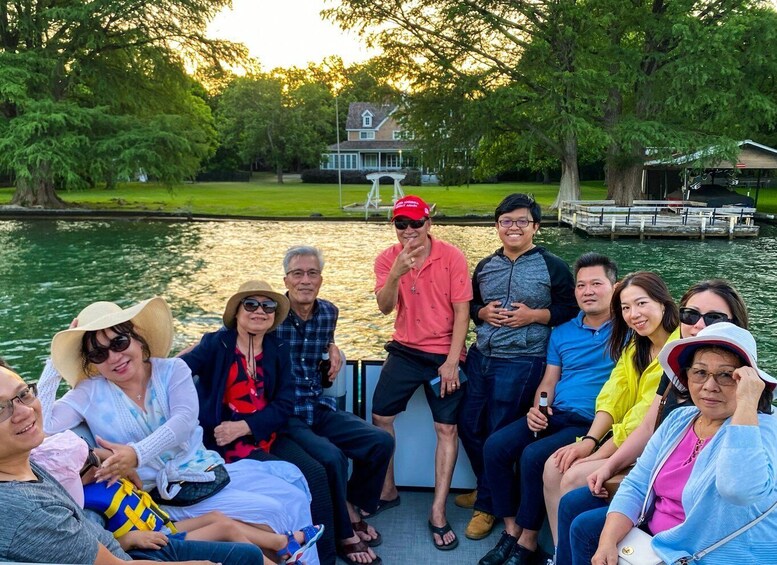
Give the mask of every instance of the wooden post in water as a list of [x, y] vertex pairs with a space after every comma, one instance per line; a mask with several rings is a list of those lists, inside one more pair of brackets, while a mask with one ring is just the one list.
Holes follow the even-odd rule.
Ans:
[[706, 224], [706, 216], [702, 216], [701, 219], [700, 232], [700, 236], [701, 240], [705, 240]]
[[640, 239], [641, 241], [644, 240], [645, 219], [643, 216], [640, 220]]
[[612, 218], [611, 231], [611, 240], [615, 240], [617, 238], [616, 233], [616, 217], [614, 214]]
[[733, 240], [734, 238], [734, 229], [736, 221], [736, 217], [732, 216], [729, 219], [729, 240]]

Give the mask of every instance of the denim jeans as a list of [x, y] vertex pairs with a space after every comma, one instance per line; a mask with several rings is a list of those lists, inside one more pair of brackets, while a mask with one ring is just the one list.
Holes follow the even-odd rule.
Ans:
[[464, 369], [468, 378], [466, 393], [459, 412], [459, 434], [477, 480], [478, 497], [474, 508], [493, 514], [493, 506], [491, 490], [485, 479], [483, 453], [485, 441], [494, 432], [524, 416], [532, 405], [537, 386], [541, 380], [545, 364], [544, 357], [516, 357], [508, 359], [484, 356], [473, 344], [468, 353]]
[[197, 560], [207, 560], [224, 565], [242, 565], [250, 563], [263, 563], [263, 553], [256, 545], [244, 543], [189, 541], [174, 539], [169, 539], [168, 544], [159, 550], [141, 549], [128, 552], [134, 560], [143, 559], [166, 562]]
[[591, 559], [597, 550], [599, 539], [607, 514], [608, 504], [606, 500], [593, 496], [587, 487], [581, 487], [564, 495], [560, 500], [558, 522], [558, 543], [556, 553], [556, 563], [571, 565], [590, 565]]
[[545, 505], [543, 495], [543, 470], [545, 462], [557, 449], [574, 441], [575, 437], [585, 434], [590, 425], [590, 421], [576, 413], [558, 411], [551, 417], [549, 427], [537, 439], [528, 427], [526, 416], [493, 433], [487, 440], [484, 447], [485, 482], [494, 494], [492, 508], [496, 517], [516, 516], [516, 521], [521, 527], [536, 531], [540, 529], [545, 516]]

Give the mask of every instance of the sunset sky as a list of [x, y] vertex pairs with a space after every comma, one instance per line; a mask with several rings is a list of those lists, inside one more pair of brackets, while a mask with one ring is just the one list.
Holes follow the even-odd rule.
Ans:
[[259, 60], [264, 71], [279, 67], [297, 66], [302, 68], [309, 62], [320, 62], [325, 56], [340, 55], [346, 64], [367, 59], [370, 55], [355, 33], [343, 31], [333, 23], [321, 20], [320, 11], [326, 7], [331, 7], [332, 3], [321, 0], [233, 0], [233, 9], [222, 13], [210, 24], [209, 31], [210, 36], [241, 42], [247, 46], [251, 55]]

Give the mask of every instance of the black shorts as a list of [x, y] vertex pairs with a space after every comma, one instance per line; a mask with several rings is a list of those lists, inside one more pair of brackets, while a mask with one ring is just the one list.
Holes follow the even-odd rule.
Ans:
[[373, 396], [372, 412], [379, 416], [394, 416], [406, 410], [408, 403], [418, 386], [423, 385], [425, 394], [435, 422], [443, 424], [453, 424], [457, 423], [458, 409], [464, 393], [462, 388], [441, 398], [434, 392], [429, 382], [438, 376], [438, 369], [447, 359], [446, 355], [428, 353], [390, 341], [384, 347], [389, 354], [383, 365]]

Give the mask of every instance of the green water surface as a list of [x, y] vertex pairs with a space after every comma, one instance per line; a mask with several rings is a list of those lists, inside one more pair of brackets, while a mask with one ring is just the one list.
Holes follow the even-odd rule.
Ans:
[[[337, 341], [350, 359], [378, 359], [384, 356], [382, 345], [391, 335], [393, 317], [380, 315], [374, 299], [372, 263], [379, 252], [396, 240], [391, 226], [343, 222], [255, 222], [243, 221], [179, 223], [124, 221], [71, 222], [57, 221], [0, 221], [0, 354], [31, 380], [37, 379], [54, 333], [65, 328], [83, 307], [96, 300], [110, 300], [126, 306], [153, 295], [162, 295], [170, 302], [176, 321], [175, 351], [199, 339], [203, 332], [218, 329], [224, 304], [244, 279], [258, 277], [271, 283], [278, 290], [283, 289], [282, 256], [289, 245], [316, 244], [325, 252], [326, 264], [321, 295], [340, 307]], [[751, 327], [758, 341], [762, 368], [777, 374], [777, 299], [774, 294], [777, 260], [777, 230], [763, 226], [761, 237], [751, 240], [645, 240], [599, 240], [577, 235], [565, 228], [543, 228], [536, 240], [571, 264], [580, 253], [592, 250], [608, 254], [619, 262], [622, 274], [639, 269], [654, 270], [663, 276], [678, 299], [690, 284], [704, 278], [721, 277], [731, 280], [744, 296], [751, 312]], [[471, 267], [500, 245], [492, 227], [433, 226], [432, 234], [460, 246], [467, 256]]]

